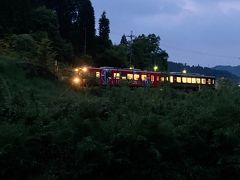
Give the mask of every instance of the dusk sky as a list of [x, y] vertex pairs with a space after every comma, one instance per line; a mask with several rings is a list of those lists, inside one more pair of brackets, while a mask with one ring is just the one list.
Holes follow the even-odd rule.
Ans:
[[161, 37], [160, 47], [168, 52], [170, 57], [169, 60], [172, 61], [186, 63], [190, 65], [199, 65], [211, 67], [218, 65], [240, 65], [240, 1], [234, 0], [117, 0], [92, 0], [92, 3], [95, 10], [96, 24], [97, 24], [96, 29], [98, 29], [98, 21], [103, 11], [105, 10], [110, 21], [111, 34], [110, 35], [113, 42], [118, 44], [123, 34], [129, 35], [132, 29], [135, 35], [155, 33]]

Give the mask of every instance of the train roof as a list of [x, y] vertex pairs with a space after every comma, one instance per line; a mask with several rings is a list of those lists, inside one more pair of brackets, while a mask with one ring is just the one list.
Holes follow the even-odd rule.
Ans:
[[203, 74], [195, 73], [189, 73], [175, 72], [170, 72], [171, 75], [185, 76], [192, 77], [192, 76], [197, 77], [202, 77], [215, 78], [215, 76], [201, 75]]

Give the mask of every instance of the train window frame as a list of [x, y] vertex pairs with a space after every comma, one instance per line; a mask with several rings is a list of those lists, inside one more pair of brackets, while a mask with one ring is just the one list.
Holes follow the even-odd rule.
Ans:
[[211, 86], [211, 79], [209, 78], [207, 82], [209, 86], [210, 84]]
[[156, 76], [156, 81], [160, 82], [158, 81], [160, 81], [160, 77], [158, 76]]
[[133, 80], [137, 81], [138, 80], [140, 79], [140, 74], [134, 74], [133, 76]]
[[192, 83], [192, 78], [191, 77], [187, 77], [187, 83], [190, 84]]
[[129, 74], [128, 72], [127, 76], [127, 80], [133, 80], [133, 74]]
[[179, 75], [176, 79], [177, 84], [178, 83], [182, 83], [182, 79]]
[[205, 85], [206, 83], [207, 85], [207, 81], [206, 78], [201, 78], [201, 84]]
[[196, 78], [196, 82], [197, 84], [201, 84], [201, 78]]
[[187, 81], [187, 77], [182, 77], [182, 83], [185, 83], [186, 85]]
[[192, 84], [197, 84], [197, 78], [193, 77], [192, 78]]
[[113, 76], [114, 74], [114, 79], [120, 79], [120, 73], [114, 73]]
[[165, 82], [165, 78], [163, 77], [161, 77], [161, 82]]
[[141, 78], [142, 81], [146, 81], [147, 79], [147, 75], [143, 74], [142, 73]]
[[96, 71], [95, 76], [96, 74], [96, 78], [100, 78], [100, 72], [98, 71]]
[[174, 83], [174, 78], [175, 77], [171, 76], [169, 78], [170, 83]]
[[154, 75], [151, 75], [150, 78], [151, 82], [154, 82], [155, 78]]

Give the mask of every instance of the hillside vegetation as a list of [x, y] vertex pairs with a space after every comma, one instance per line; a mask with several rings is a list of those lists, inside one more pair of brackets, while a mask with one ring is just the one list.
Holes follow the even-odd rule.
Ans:
[[66, 85], [59, 82], [51, 74], [35, 66], [20, 63], [10, 59], [0, 58], [0, 114], [1, 118], [0, 125], [0, 179], [113, 179], [121, 180], [126, 179], [159, 179], [200, 180], [240, 179], [240, 125], [239, 121], [240, 113], [240, 89], [225, 84], [220, 90], [207, 90], [189, 93], [172, 89], [156, 89], [140, 88], [136, 89], [122, 88], [94, 88], [86, 89], [76, 92], [72, 90]]
[[213, 69], [226, 71], [231, 73], [239, 77], [240, 77], [240, 66], [225, 66], [221, 65], [223, 66], [217, 66], [213, 68]]

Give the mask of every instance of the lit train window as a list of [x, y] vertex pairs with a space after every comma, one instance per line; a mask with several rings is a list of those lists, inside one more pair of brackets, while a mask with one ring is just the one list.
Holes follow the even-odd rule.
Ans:
[[127, 74], [127, 79], [129, 80], [133, 80], [133, 74]]
[[215, 80], [213, 78], [212, 83], [213, 84], [215, 84]]
[[187, 83], [191, 84], [192, 83], [191, 78], [187, 78]]
[[173, 76], [170, 76], [170, 83], [173, 83], [174, 81]]
[[96, 78], [99, 78], [100, 76], [100, 72], [96, 72]]
[[116, 79], [120, 79], [120, 73], [114, 73], [114, 78]]
[[154, 79], [154, 75], [151, 75], [151, 80], [153, 83]]
[[134, 74], [134, 80], [139, 80], [140, 76], [139, 74]]
[[210, 86], [211, 82], [211, 79], [208, 79], [208, 83]]
[[206, 84], [206, 79], [204, 78], [202, 78], [202, 84]]
[[170, 78], [166, 77], [166, 81], [169, 81], [169, 79]]
[[147, 80], [147, 75], [141, 75], [141, 79], [143, 80]]
[[156, 76], [156, 81], [159, 81], [159, 76]]
[[177, 77], [177, 83], [181, 83], [181, 77]]
[[186, 77], [182, 77], [182, 83], [187, 83], [187, 78]]
[[164, 82], [165, 80], [165, 78], [163, 77], [161, 77], [161, 81]]
[[199, 78], [196, 79], [197, 84], [201, 84], [201, 79]]
[[196, 78], [192, 78], [192, 83], [195, 84], [196, 84]]

